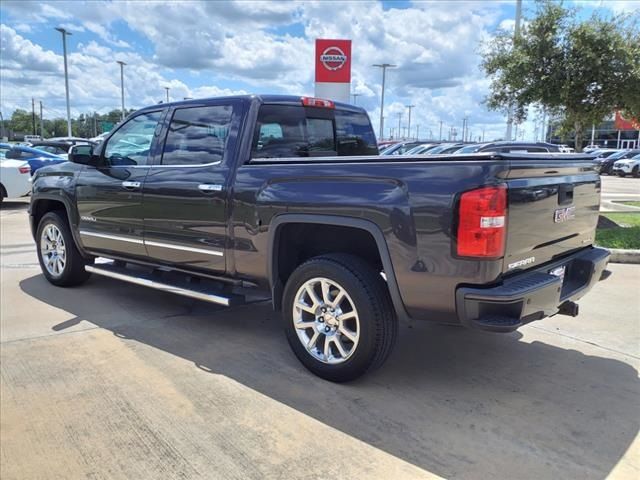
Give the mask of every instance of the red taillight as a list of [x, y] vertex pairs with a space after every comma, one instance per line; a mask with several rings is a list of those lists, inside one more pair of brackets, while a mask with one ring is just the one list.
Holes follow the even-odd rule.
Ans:
[[21, 174], [26, 174], [30, 173], [30, 167], [28, 166], [21, 166], [23, 167], [19, 167], [18, 169]]
[[506, 231], [507, 197], [507, 190], [505, 185], [479, 188], [465, 193], [460, 196], [459, 211], [459, 218], [457, 236], [457, 252], [458, 256], [479, 257], [500, 257], [504, 255]]
[[301, 100], [303, 105], [305, 106], [325, 108], [335, 108], [334, 102], [329, 100], [317, 98], [309, 97], [302, 97]]

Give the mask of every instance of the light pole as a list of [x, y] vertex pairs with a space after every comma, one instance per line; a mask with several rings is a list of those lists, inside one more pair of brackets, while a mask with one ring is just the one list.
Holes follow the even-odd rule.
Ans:
[[401, 128], [401, 122], [402, 114], [400, 111], [398, 114], [398, 137], [400, 137], [402, 131]]
[[392, 64], [386, 63], [376, 64], [372, 66], [382, 69], [382, 89], [381, 96], [380, 128], [379, 132], [380, 138], [381, 140], [383, 136], [384, 118], [383, 116], [384, 112], [384, 98], [385, 90], [386, 68], [394, 68], [397, 66]]
[[408, 127], [407, 129], [409, 138], [411, 135], [411, 110], [416, 106], [414, 105], [406, 105], [406, 107], [408, 110]]
[[169, 100], [169, 93], [170, 87], [164, 87], [164, 88], [166, 91], [166, 101], [168, 104]]
[[54, 29], [58, 31], [62, 34], [63, 46], [64, 63], [65, 85], [66, 98], [67, 120], [67, 124], [68, 136], [71, 137], [72, 135], [70, 109], [69, 90], [67, 57], [66, 36], [72, 34], [62, 27], [58, 27]]
[[[522, 0], [516, 0], [515, 28], [514, 29], [514, 42], [520, 34], [520, 29], [522, 6]], [[513, 115], [513, 105], [510, 105], [508, 111], [507, 125], [506, 134], [506, 139], [504, 140], [511, 141], [512, 139]]]
[[358, 104], [356, 102], [357, 97], [362, 95], [363, 94], [356, 93], [352, 93], [351, 95], [353, 98], [353, 105], [354, 105]]
[[126, 64], [125, 62], [121, 61], [115, 61], [120, 65], [121, 87], [121, 105], [122, 113], [121, 117], [124, 122], [125, 117], [125, 113], [124, 92], [124, 85], [123, 72], [123, 68]]

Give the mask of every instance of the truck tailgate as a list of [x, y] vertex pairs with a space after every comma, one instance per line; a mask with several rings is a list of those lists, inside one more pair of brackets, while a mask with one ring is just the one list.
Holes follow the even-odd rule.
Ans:
[[507, 175], [508, 201], [507, 236], [503, 269], [504, 273], [531, 268], [592, 244], [594, 240], [599, 213], [601, 182], [593, 167], [593, 161], [587, 157], [576, 155], [560, 154], [551, 159], [547, 155], [525, 155], [509, 158], [510, 168]]

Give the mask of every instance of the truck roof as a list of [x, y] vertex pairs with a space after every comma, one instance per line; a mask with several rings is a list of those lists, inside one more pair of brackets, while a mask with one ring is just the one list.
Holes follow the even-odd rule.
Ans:
[[[146, 106], [136, 111], [138, 112], [156, 108], [160, 105], [173, 107], [177, 106], [200, 105], [206, 104], [213, 101], [228, 100], [242, 100], [252, 102], [257, 102], [261, 104], [275, 104], [297, 106], [301, 106], [301, 99], [308, 96], [302, 95], [288, 95], [266, 94], [256, 95], [258, 94], [241, 95], [214, 97], [210, 97], [157, 104]], [[341, 102], [333, 102], [336, 109], [345, 110], [356, 112], [365, 112], [364, 108]]]

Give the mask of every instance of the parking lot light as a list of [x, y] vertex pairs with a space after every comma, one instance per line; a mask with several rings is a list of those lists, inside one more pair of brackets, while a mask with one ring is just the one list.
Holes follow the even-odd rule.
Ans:
[[67, 122], [68, 136], [72, 138], [72, 133], [70, 111], [69, 89], [67, 57], [66, 36], [72, 34], [62, 27], [57, 27], [54, 29], [58, 31], [62, 34], [63, 46], [64, 66], [65, 84], [66, 100], [67, 118]]

